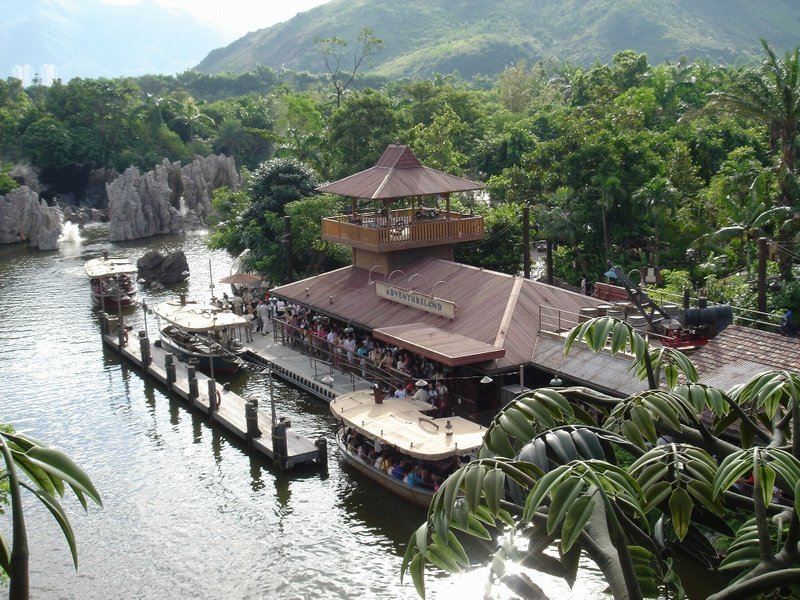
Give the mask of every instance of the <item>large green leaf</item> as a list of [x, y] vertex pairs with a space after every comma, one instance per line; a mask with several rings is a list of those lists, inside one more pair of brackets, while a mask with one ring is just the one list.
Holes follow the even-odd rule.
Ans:
[[61, 451], [45, 447], [32, 447], [26, 454], [30, 461], [52, 475], [60, 478], [87, 495], [97, 504], [102, 506], [102, 501], [99, 494], [87, 474], [79, 467], [65, 454]]
[[575, 500], [582, 494], [586, 487], [584, 480], [576, 476], [570, 476], [561, 481], [552, 494], [552, 501], [548, 510], [547, 523], [547, 529], [548, 535], [552, 533], [560, 523]]
[[669, 504], [670, 512], [675, 532], [678, 539], [683, 540], [687, 533], [691, 522], [691, 516], [693, 505], [691, 498], [685, 489], [679, 487], [674, 490], [670, 497]]
[[591, 516], [593, 508], [594, 499], [589, 491], [576, 500], [570, 507], [564, 520], [561, 534], [562, 536], [560, 547], [562, 552], [568, 552], [578, 537]]

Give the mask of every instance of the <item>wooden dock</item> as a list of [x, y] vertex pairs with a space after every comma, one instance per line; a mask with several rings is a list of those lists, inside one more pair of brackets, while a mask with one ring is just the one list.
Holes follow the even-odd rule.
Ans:
[[[129, 361], [188, 403], [190, 410], [198, 410], [208, 415], [211, 423], [219, 425], [246, 442], [249, 448], [266, 456], [282, 469], [288, 469], [307, 463], [316, 463], [323, 469], [327, 469], [327, 441], [321, 438], [313, 442], [299, 435], [292, 430], [288, 421], [280, 421], [273, 426], [271, 418], [260, 411], [254, 401], [248, 401], [225, 388], [191, 366], [177, 360], [162, 348], [154, 345], [142, 333], [140, 337], [127, 330], [122, 334], [118, 331], [116, 319], [101, 314], [102, 337], [104, 342]], [[149, 360], [143, 361], [142, 357], [149, 353]], [[210, 395], [214, 402], [209, 401]]]

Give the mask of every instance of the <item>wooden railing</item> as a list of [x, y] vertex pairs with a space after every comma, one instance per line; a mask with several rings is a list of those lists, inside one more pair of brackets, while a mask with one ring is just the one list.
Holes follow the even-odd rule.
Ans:
[[382, 213], [364, 213], [355, 218], [345, 215], [321, 219], [321, 232], [323, 240], [379, 251], [383, 251], [484, 239], [484, 218], [431, 209], [414, 210], [410, 209], [390, 211], [388, 216]]

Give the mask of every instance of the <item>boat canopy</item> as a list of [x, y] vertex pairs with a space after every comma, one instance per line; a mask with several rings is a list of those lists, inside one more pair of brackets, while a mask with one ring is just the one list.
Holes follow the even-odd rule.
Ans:
[[432, 418], [424, 413], [432, 409], [431, 405], [407, 398], [401, 399], [387, 397], [380, 403], [376, 403], [372, 391], [359, 390], [335, 398], [330, 405], [331, 413], [346, 425], [368, 438], [396, 448], [401, 453], [417, 459], [435, 461], [453, 456], [470, 454], [481, 446], [486, 428], [462, 417]]
[[243, 317], [235, 314], [229, 310], [224, 310], [209, 304], [201, 304], [189, 301], [183, 303], [178, 300], [160, 302], [153, 309], [154, 313], [171, 324], [189, 332], [202, 332], [220, 330], [246, 324], [247, 320]]
[[128, 259], [124, 257], [99, 257], [86, 262], [84, 266], [86, 274], [91, 278], [96, 278], [113, 276], [123, 274], [131, 274], [137, 272], [137, 267]]

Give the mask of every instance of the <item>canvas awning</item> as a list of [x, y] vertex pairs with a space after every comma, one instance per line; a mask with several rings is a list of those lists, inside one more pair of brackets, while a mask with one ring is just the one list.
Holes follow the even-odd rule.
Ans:
[[482, 445], [485, 427], [461, 417], [432, 419], [421, 411], [431, 409], [430, 405], [409, 399], [385, 398], [381, 404], [375, 403], [372, 392], [360, 390], [334, 398], [330, 405], [331, 413], [346, 425], [372, 440], [376, 440], [394, 447], [404, 454], [418, 459], [434, 461], [453, 456], [470, 454]]
[[220, 310], [217, 306], [187, 302], [183, 304], [179, 301], [167, 301], [158, 304], [153, 308], [153, 312], [170, 323], [186, 331], [199, 332], [218, 330], [233, 326], [245, 325], [247, 321], [242, 317], [228, 310]]
[[459, 334], [450, 332], [422, 323], [413, 323], [404, 325], [379, 328], [372, 330], [375, 338], [419, 354], [448, 366], [457, 366], [477, 363], [504, 357], [506, 352], [504, 348], [500, 348]]

